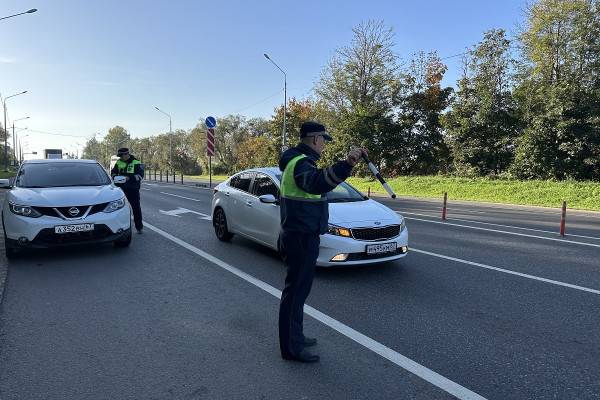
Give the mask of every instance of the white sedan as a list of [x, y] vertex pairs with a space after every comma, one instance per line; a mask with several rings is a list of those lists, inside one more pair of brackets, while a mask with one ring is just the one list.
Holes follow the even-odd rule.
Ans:
[[[323, 267], [379, 263], [403, 258], [408, 252], [408, 234], [403, 217], [384, 205], [367, 198], [357, 190], [347, 183], [343, 183], [327, 194], [329, 205], [329, 232], [321, 236], [320, 250], [317, 265]], [[278, 251], [280, 227], [279, 192], [281, 173], [278, 168], [260, 168], [242, 171], [215, 187], [212, 205], [212, 216], [214, 229], [219, 240], [229, 241], [235, 233]]]
[[93, 160], [76, 160], [48, 159], [26, 161], [22, 164], [14, 181], [1, 180], [1, 187], [12, 189], [6, 194], [1, 216], [3, 222], [6, 254], [9, 258], [15, 255], [20, 249], [49, 247], [72, 244], [112, 242], [119, 247], [129, 246], [131, 239], [131, 212], [122, 190], [115, 186], [102, 166]]

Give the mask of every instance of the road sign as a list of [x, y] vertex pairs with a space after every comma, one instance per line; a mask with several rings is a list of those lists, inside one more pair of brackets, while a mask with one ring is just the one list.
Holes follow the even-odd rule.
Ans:
[[211, 116], [210, 116], [205, 119], [205, 123], [208, 129], [209, 128], [215, 128], [217, 123], [215, 118]]
[[214, 140], [215, 140], [214, 135], [214, 128], [208, 128], [207, 133], [207, 141], [206, 145], [207, 149], [207, 155], [212, 157], [215, 153], [215, 149]]

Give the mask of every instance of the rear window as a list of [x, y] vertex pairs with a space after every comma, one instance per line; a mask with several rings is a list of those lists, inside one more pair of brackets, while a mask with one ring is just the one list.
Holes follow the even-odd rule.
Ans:
[[67, 162], [69, 163], [55, 162], [50, 163], [25, 163], [20, 169], [15, 183], [17, 187], [30, 188], [65, 187], [74, 186], [92, 186], [107, 185], [111, 183], [110, 179], [105, 171], [99, 164], [95, 163]]

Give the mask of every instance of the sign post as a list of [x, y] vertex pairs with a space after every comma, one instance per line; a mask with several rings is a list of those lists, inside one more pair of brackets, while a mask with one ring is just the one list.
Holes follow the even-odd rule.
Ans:
[[206, 145], [207, 149], [207, 154], [209, 158], [209, 188], [212, 188], [212, 158], [215, 153], [215, 146], [214, 141], [215, 143], [214, 130], [217, 124], [215, 117], [210, 116], [205, 119], [205, 123], [207, 127], [207, 141]]

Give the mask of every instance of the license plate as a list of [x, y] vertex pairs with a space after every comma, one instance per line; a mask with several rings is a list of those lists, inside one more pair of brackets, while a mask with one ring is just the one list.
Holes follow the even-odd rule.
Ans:
[[391, 252], [395, 252], [397, 249], [397, 245], [396, 241], [391, 243], [375, 244], [371, 245], [367, 245], [366, 250], [367, 254], [371, 255], [372, 254], [378, 254]]
[[71, 225], [55, 226], [55, 233], [60, 234], [69, 233], [82, 232], [93, 231], [94, 229], [94, 224], [79, 224], [75, 225]]

